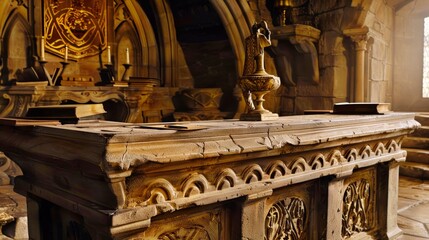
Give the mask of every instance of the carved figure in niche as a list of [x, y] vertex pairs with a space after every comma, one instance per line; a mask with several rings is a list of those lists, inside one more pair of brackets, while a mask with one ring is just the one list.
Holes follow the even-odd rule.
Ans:
[[[264, 48], [271, 45], [271, 33], [266, 22], [262, 21], [254, 24], [251, 29], [251, 35], [245, 39], [245, 59], [243, 75], [239, 82], [239, 84], [243, 92], [244, 98], [248, 107], [249, 113], [241, 116], [240, 119], [245, 120], [256, 120], [256, 121], [279, 118], [278, 116], [263, 108], [262, 104], [264, 101], [263, 96], [269, 92], [276, 89], [280, 86], [280, 81], [279, 77], [269, 74], [265, 71], [264, 60]], [[255, 96], [256, 106], [253, 102], [252, 92]]]

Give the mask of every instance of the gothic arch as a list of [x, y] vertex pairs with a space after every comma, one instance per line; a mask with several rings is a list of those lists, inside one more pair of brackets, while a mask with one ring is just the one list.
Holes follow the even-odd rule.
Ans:
[[[22, 69], [31, 65], [32, 61], [33, 50], [31, 49], [32, 45], [31, 32], [31, 28], [27, 21], [19, 11], [15, 9], [10, 15], [7, 21], [6, 20], [4, 31], [1, 36], [3, 40], [1, 53], [3, 66], [2, 69], [1, 74], [3, 82], [6, 82], [13, 78], [16, 72], [11, 72], [10, 68], [13, 64], [13, 69]], [[20, 37], [20, 40], [16, 39]]]
[[156, 18], [157, 24], [159, 28], [160, 50], [160, 61], [163, 68], [160, 73], [162, 81], [162, 85], [175, 87], [175, 79], [177, 79], [177, 71], [176, 71], [178, 63], [178, 45], [176, 36], [176, 32], [174, 24], [174, 18], [170, 8], [166, 0], [152, 0], [153, 5], [156, 12]]
[[250, 35], [250, 29], [252, 25], [255, 21], [255, 18], [246, 0], [241, 0], [236, 1], [222, 0], [221, 1], [215, 0], [210, 0], [210, 1], [220, 17], [226, 31], [232, 47], [236, 60], [237, 67], [237, 71], [240, 75], [243, 71], [245, 51], [244, 46], [245, 45], [244, 41], [246, 37]]
[[124, 4], [130, 12], [137, 35], [138, 39], [140, 39], [140, 60], [141, 73], [143, 77], [159, 79], [159, 63], [158, 46], [156, 40], [154, 31], [152, 26], [146, 14], [141, 7], [136, 1], [124, 0]]
[[142, 63], [143, 55], [142, 47], [141, 42], [136, 33], [131, 22], [129, 21], [124, 21], [119, 25], [115, 31], [115, 41], [117, 44], [116, 52], [117, 60], [118, 78], [121, 78], [122, 74], [125, 70], [120, 65], [125, 62], [125, 48], [129, 48], [129, 51], [131, 52], [138, 53], [134, 56], [131, 56], [131, 63], [134, 67], [130, 69], [131, 71], [131, 76], [141, 76], [144, 66]]

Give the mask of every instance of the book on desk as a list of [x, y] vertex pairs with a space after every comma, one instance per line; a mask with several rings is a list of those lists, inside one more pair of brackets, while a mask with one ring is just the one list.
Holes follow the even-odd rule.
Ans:
[[332, 113], [335, 114], [384, 114], [390, 112], [390, 103], [385, 103], [365, 102], [346, 102], [342, 103], [338, 103], [334, 104]]
[[102, 119], [103, 114], [106, 113], [102, 104], [67, 104], [65, 105], [53, 105], [30, 107], [28, 110], [25, 118], [30, 119], [42, 119], [46, 120], [53, 119], [58, 120], [63, 123], [76, 123], [80, 119]]

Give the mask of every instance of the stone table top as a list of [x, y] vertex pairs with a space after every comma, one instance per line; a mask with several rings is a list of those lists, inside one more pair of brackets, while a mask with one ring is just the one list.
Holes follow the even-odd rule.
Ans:
[[[329, 143], [343, 139], [352, 139], [371, 135], [386, 134], [401, 131], [410, 131], [421, 126], [414, 119], [414, 113], [391, 113], [382, 115], [336, 115], [332, 114], [304, 115], [281, 117], [277, 120], [260, 122], [229, 120], [142, 124], [101, 121], [88, 121], [75, 124], [52, 126], [37, 126], [30, 130], [24, 127], [6, 134], [7, 129], [2, 129], [1, 139], [4, 143], [2, 147], [14, 146], [34, 154], [48, 154], [56, 158], [74, 159], [78, 158], [98, 165], [102, 161], [110, 167], [117, 168], [124, 170], [149, 162], [165, 163], [254, 152], [272, 150], [288, 151], [286, 146], [302, 146]], [[20, 130], [25, 131], [32, 137], [22, 141], [23, 134], [18, 134]], [[281, 152], [271, 151], [275, 155]]]

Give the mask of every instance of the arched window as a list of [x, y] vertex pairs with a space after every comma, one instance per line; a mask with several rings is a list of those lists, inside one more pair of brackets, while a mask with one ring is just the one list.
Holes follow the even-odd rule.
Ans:
[[429, 17], [424, 18], [424, 36], [423, 65], [423, 98], [429, 98]]

